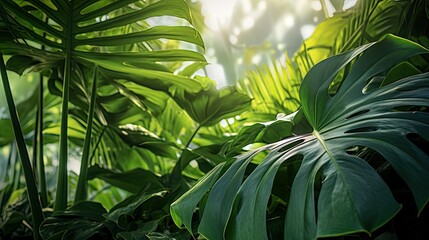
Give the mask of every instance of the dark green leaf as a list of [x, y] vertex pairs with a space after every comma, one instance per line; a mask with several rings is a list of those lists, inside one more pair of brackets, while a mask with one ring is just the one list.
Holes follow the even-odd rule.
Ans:
[[[363, 46], [349, 52], [324, 60], [309, 71], [302, 84], [300, 94], [303, 112], [308, 122], [314, 129], [312, 133], [295, 136], [273, 143], [238, 157], [215, 183], [210, 191], [199, 228], [200, 234], [209, 239], [267, 239], [266, 230], [266, 210], [275, 176], [280, 166], [302, 159], [291, 189], [285, 221], [285, 238], [298, 239], [314, 239], [320, 237], [330, 237], [359, 232], [370, 233], [390, 220], [401, 208], [392, 195], [391, 191], [373, 167], [358, 154], [348, 153], [349, 149], [358, 146], [366, 147], [379, 153], [394, 169], [407, 184], [412, 192], [419, 210], [423, 210], [429, 200], [429, 164], [427, 155], [419, 146], [409, 139], [411, 133], [429, 141], [429, 114], [424, 111], [409, 111], [410, 107], [429, 107], [429, 73], [413, 75], [367, 92], [363, 91], [368, 81], [379, 75], [384, 73], [397, 64], [417, 54], [428, 53], [428, 50], [412, 42], [393, 36], [388, 36], [380, 42]], [[349, 73], [334, 96], [329, 96], [329, 87], [338, 72], [361, 54], [354, 63]], [[262, 151], [270, 151], [263, 161], [244, 179], [245, 170], [252, 159]], [[191, 196], [180, 198], [180, 202], [195, 201]], [[187, 219], [176, 219], [177, 224], [191, 220]]]
[[102, 222], [104, 218], [101, 215], [107, 212], [101, 204], [96, 202], [85, 201], [81, 201], [74, 205], [64, 211], [54, 213], [52, 216], [57, 217], [71, 216], [72, 217], [79, 217], [83, 218], [100, 222]]
[[39, 63], [40, 62], [31, 57], [22, 55], [14, 55], [8, 60], [6, 66], [8, 69], [17, 73], [21, 76], [24, 72], [26, 70], [32, 66], [33, 66]]
[[[212, 170], [198, 181], [198, 183], [189, 191], [183, 195], [171, 205], [170, 210], [173, 219], [176, 225], [180, 226], [184, 225], [188, 231], [192, 234], [192, 224], [191, 220], [195, 209], [198, 203], [211, 187], [212, 187], [221, 171], [224, 164], [219, 164]], [[183, 201], [184, 198], [187, 201]]]
[[43, 223], [41, 229], [41, 234], [44, 239], [87, 239], [94, 235], [98, 234], [100, 230], [104, 227], [103, 222], [103, 215], [106, 211], [100, 203], [84, 201], [82, 201], [63, 211], [55, 212], [52, 216], [47, 218]]
[[[141, 169], [135, 169], [131, 171], [122, 173], [117, 173], [107, 169], [102, 168], [97, 165], [88, 168], [88, 180], [95, 178], [98, 178], [103, 180], [114, 186], [118, 187], [133, 193], [137, 193], [141, 191], [159, 191], [165, 188], [158, 177], [153, 173], [149, 171]], [[137, 178], [139, 181], [135, 182]]]
[[176, 150], [177, 146], [173, 143], [163, 140], [157, 136], [153, 133], [144, 128], [139, 126], [134, 126], [127, 125], [119, 127], [118, 131], [120, 132], [119, 135], [123, 140], [132, 146], [143, 148], [147, 149], [151, 151], [155, 154], [161, 156], [168, 157], [172, 159], [176, 159]]
[[96, 235], [103, 227], [103, 223], [77, 218], [66, 218], [48, 217], [43, 223], [41, 229], [41, 234], [44, 239], [54, 240], [55, 239], [88, 239], [92, 236]]
[[382, 82], [381, 85], [382, 86], [386, 85], [406, 77], [421, 73], [418, 69], [411, 64], [407, 62], [404, 62], [400, 64], [391, 69]]
[[141, 205], [148, 200], [154, 197], [162, 197], [165, 195], [166, 191], [159, 191], [161, 192], [149, 193], [144, 193], [144, 192], [131, 197], [130, 198], [125, 200], [126, 204], [120, 204], [114, 208], [108, 213], [103, 215], [105, 218], [116, 223], [118, 226], [122, 227], [124, 226], [120, 226], [119, 221], [120, 217], [125, 215], [129, 216], [134, 217], [134, 211]]
[[162, 219], [163, 218], [155, 220], [154, 220], [146, 222], [137, 226], [137, 230], [124, 232], [121, 232], [117, 234], [119, 236], [126, 240], [133, 240], [148, 239], [147, 236], [148, 233], [153, 232], [155, 231]]

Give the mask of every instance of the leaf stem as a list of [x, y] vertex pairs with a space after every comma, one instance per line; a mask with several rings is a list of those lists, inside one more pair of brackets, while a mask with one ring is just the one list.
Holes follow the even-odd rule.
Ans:
[[202, 126], [202, 124], [198, 124], [197, 128], [196, 128], [191, 136], [183, 149], [181, 154], [176, 164], [173, 169], [172, 174], [171, 172], [170, 184], [176, 180], [182, 175], [181, 172], [183, 171], [184, 167], [183, 165], [185, 165], [183, 162], [183, 157], [184, 153], [192, 142], [192, 141]]
[[47, 206], [48, 202], [47, 191], [46, 178], [44, 162], [44, 149], [43, 130], [44, 126], [43, 113], [43, 97], [44, 92], [43, 85], [43, 76], [40, 76], [38, 102], [38, 110], [37, 115], [38, 128], [36, 140], [38, 148], [37, 153], [38, 154], [37, 159], [38, 180], [40, 196], [42, 206]]
[[[73, 21], [72, 23], [72, 17], [68, 17], [66, 28], [67, 36], [65, 53], [66, 53], [65, 59], [65, 63], [63, 81], [62, 111], [61, 114], [61, 124], [60, 137], [59, 164], [58, 171], [57, 190], [54, 207], [54, 211], [63, 210], [67, 207], [68, 185], [67, 167], [68, 157], [68, 116], [69, 108], [68, 110], [69, 94], [69, 87], [71, 79], [71, 70], [72, 66], [71, 57], [71, 53], [73, 49], [72, 42], [73, 39], [72, 30]], [[73, 8], [73, 1], [69, 1], [70, 7], [71, 11]], [[72, 14], [71, 12], [68, 14]]]
[[96, 96], [97, 80], [97, 72], [98, 70], [96, 65], [94, 71], [92, 89], [91, 93], [91, 97], [89, 107], [89, 112], [87, 120], [87, 126], [83, 150], [79, 176], [77, 186], [75, 198], [75, 203], [86, 200], [87, 198], [87, 177], [89, 158], [91, 138], [94, 112]]
[[96, 151], [97, 150], [99, 145], [106, 130], [107, 126], [104, 126], [100, 134], [99, 135], [99, 136], [96, 143], [95, 142], [95, 146], [93, 148], [91, 155], [89, 159], [89, 161], [91, 165], [94, 164], [93, 161], [94, 156]]
[[192, 142], [197, 133], [200, 129], [200, 128], [203, 126], [199, 124], [189, 139], [185, 146], [184, 150], [187, 149]]
[[33, 235], [34, 239], [41, 239], [39, 228], [44, 219], [44, 218], [40, 202], [38, 196], [38, 192], [32, 169], [30, 159], [27, 150], [24, 138], [14, 102], [10, 87], [9, 82], [7, 75], [2, 53], [0, 51], [0, 66], [1, 76], [3, 84], [11, 119], [16, 142], [21, 159], [22, 165], [24, 172], [25, 179], [27, 187], [28, 197], [32, 214], [33, 225], [33, 229], [34, 233]]

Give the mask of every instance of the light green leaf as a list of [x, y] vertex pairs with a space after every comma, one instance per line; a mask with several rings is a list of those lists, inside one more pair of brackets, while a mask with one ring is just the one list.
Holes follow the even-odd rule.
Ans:
[[233, 154], [239, 154], [246, 145], [257, 142], [261, 142], [270, 143], [275, 142], [292, 135], [293, 129], [296, 123], [295, 118], [298, 114], [298, 120], [301, 116], [303, 111], [298, 111], [288, 115], [280, 114], [277, 116], [276, 120], [268, 122], [257, 123], [253, 125], [241, 128], [236, 137], [232, 141], [227, 144], [227, 148], [225, 151], [229, 157]]
[[[115, 18], [100, 22], [87, 26], [81, 28], [79, 32], [99, 31], [121, 26], [130, 22], [135, 22], [143, 20], [151, 17], [168, 16], [172, 16], [184, 19], [191, 23], [191, 18], [186, 1], [166, 0], [162, 1], [156, 2], [145, 7], [140, 10], [125, 14]], [[127, 4], [126, 1], [120, 1], [125, 3], [120, 3], [108, 5], [102, 9], [98, 8], [90, 9], [87, 8], [84, 14], [76, 18], [80, 21], [91, 20], [104, 14], [109, 14], [108, 10], [113, 10], [118, 8], [117, 4], [121, 4], [123, 6]]]
[[143, 52], [121, 53], [104, 53], [88, 52], [76, 51], [75, 55], [84, 59], [91, 59], [91, 61], [104, 60], [108, 59], [113, 62], [127, 63], [131, 65], [137, 64], [142, 61], [151, 63], [156, 62], [182, 61], [205, 61], [204, 56], [199, 53], [193, 51], [185, 50], [161, 50], [163, 51]]
[[77, 39], [76, 42], [77, 45], [83, 45], [106, 46], [111, 46], [129, 44], [138, 43], [138, 42], [154, 40], [163, 38], [168, 39], [184, 41], [196, 44], [200, 46], [205, 47], [201, 36], [194, 28], [183, 26], [177, 26], [173, 27], [167, 26], [156, 26], [144, 31], [125, 34], [114, 36], [98, 37], [81, 39]]
[[191, 77], [197, 71], [205, 67], [208, 63], [206, 62], [196, 62], [188, 66], [179, 72], [179, 75]]
[[241, 93], [237, 92], [236, 87], [225, 87], [219, 90], [215, 89], [214, 83], [209, 78], [196, 78], [204, 83], [202, 85], [208, 85], [208, 88], [195, 93], [188, 92], [190, 90], [180, 89], [174, 92], [173, 97], [180, 107], [184, 109], [194, 121], [195, 121], [201, 126], [211, 126], [217, 123], [221, 120], [229, 117], [233, 117], [243, 112], [247, 108], [249, 107], [251, 99]]

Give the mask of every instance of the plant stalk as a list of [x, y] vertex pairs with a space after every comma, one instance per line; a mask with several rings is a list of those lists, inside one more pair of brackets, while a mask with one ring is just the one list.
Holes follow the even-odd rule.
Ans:
[[38, 145], [36, 146], [38, 147], [37, 154], [38, 154], [37, 159], [38, 172], [37, 172], [40, 196], [42, 206], [47, 206], [48, 202], [47, 191], [46, 178], [44, 162], [44, 148], [43, 131], [44, 127], [43, 114], [43, 78], [44, 77], [40, 76], [39, 88], [38, 99], [38, 110], [37, 115], [38, 113], [37, 120], [38, 124], [37, 126], [38, 128], [36, 141]]
[[34, 129], [33, 143], [32, 152], [32, 164], [33, 174], [35, 178], [36, 184], [37, 186], [39, 182], [39, 180], [36, 172], [38, 168], [37, 164], [38, 148], [38, 144], [37, 140], [38, 134], [39, 127], [38, 129], [39, 121], [38, 116], [39, 108], [38, 106], [36, 110], [37, 114]]
[[[67, 205], [68, 187], [68, 178], [67, 174], [68, 170], [67, 164], [68, 160], [68, 116], [69, 108], [68, 110], [69, 94], [69, 87], [71, 79], [71, 70], [72, 66], [71, 57], [71, 53], [73, 49], [72, 42], [73, 36], [73, 32], [72, 30], [73, 26], [72, 17], [67, 17], [67, 35], [65, 63], [63, 82], [62, 110], [61, 115], [60, 145], [58, 174], [57, 185], [57, 189], [54, 207], [54, 211], [62, 210], [66, 209]], [[68, 4], [71, 4], [70, 9], [73, 9], [73, 1], [68, 1]], [[72, 15], [71, 11], [69, 14]]]
[[94, 146], [90, 157], [89, 158], [89, 162], [91, 165], [94, 164], [93, 159], [97, 149], [98, 149], [98, 147], [106, 130], [106, 128], [108, 127], [104, 126], [101, 132], [98, 137], [97, 141]]
[[3, 84], [11, 119], [16, 142], [21, 159], [22, 165], [24, 171], [25, 179], [27, 187], [28, 197], [32, 214], [33, 226], [33, 235], [34, 239], [41, 239], [39, 228], [44, 219], [42, 210], [38, 195], [38, 192], [32, 169], [30, 159], [27, 150], [24, 138], [14, 102], [10, 87], [9, 82], [7, 75], [2, 53], [0, 51], [0, 66], [1, 76]]
[[180, 177], [184, 167], [182, 166], [183, 164], [183, 157], [184, 153], [189, 146], [192, 142], [193, 139], [202, 126], [202, 124], [199, 124], [189, 139], [184, 148], [176, 164], [173, 169], [173, 170], [171, 174], [170, 185], [174, 182], [172, 181]]
[[95, 66], [93, 78], [93, 82], [89, 107], [89, 112], [87, 120], [87, 126], [82, 156], [80, 170], [75, 198], [75, 203], [86, 200], [87, 198], [87, 176], [89, 160], [91, 137], [93, 121], [94, 112], [95, 106], [97, 82], [97, 73], [98, 69]]

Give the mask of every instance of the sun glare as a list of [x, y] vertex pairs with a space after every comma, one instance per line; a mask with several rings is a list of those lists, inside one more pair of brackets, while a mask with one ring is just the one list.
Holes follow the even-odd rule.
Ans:
[[216, 32], [220, 30], [223, 25], [227, 24], [229, 18], [232, 13], [233, 7], [237, 0], [201, 0], [202, 6], [202, 13], [205, 17], [205, 23], [211, 30]]
[[[217, 66], [206, 72], [210, 78], [217, 79], [219, 86], [234, 82], [244, 69], [253, 65], [260, 65], [266, 63], [267, 59], [278, 58], [286, 53], [291, 56], [300, 46], [300, 42], [310, 37], [319, 23], [326, 17], [333, 16], [336, 11], [330, 0], [302, 0], [298, 1], [292, 0], [199, 0], [202, 5], [202, 12], [207, 29], [204, 33], [210, 41], [207, 41], [207, 47], [213, 49], [210, 54], [206, 54], [207, 59], [211, 64]], [[358, 0], [345, 0], [343, 10], [349, 9], [355, 5]], [[235, 57], [234, 65], [225, 60], [225, 56]], [[224, 72], [219, 72], [220, 68]], [[340, 12], [341, 8], [336, 10]]]

